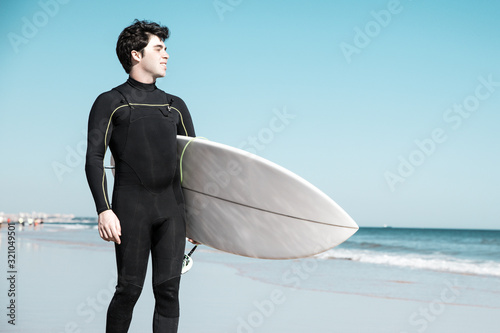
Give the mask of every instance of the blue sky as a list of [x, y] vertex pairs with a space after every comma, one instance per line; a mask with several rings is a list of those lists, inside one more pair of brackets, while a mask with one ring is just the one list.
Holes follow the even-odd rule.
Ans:
[[[43, 0], [2, 3], [0, 47], [3, 55], [1, 90], [3, 103], [0, 119], [1, 161], [0, 210], [9, 213], [39, 211], [94, 216], [94, 207], [84, 174], [85, 131], [89, 110], [97, 95], [125, 81], [127, 77], [116, 57], [114, 49], [119, 32], [136, 18], [158, 21], [171, 28], [171, 37], [166, 43], [170, 57], [166, 78], [156, 81], [159, 88], [183, 97], [191, 111], [198, 135], [223, 143], [252, 150], [302, 176], [333, 198], [362, 226], [473, 228], [500, 228], [499, 130], [500, 114], [500, 44], [498, 40], [500, 3], [485, 1], [293, 1], [204, 0], [194, 1], [114, 1]], [[275, 118], [283, 120], [279, 130], [274, 126]]]

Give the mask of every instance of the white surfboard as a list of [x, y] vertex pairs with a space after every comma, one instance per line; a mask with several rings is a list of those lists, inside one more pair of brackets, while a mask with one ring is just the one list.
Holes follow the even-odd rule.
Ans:
[[222, 144], [202, 139], [178, 136], [178, 153], [181, 163], [183, 192], [185, 197], [187, 218], [187, 237], [219, 250], [244, 256], [269, 259], [287, 259], [307, 257], [323, 252], [342, 243], [358, 230], [358, 226], [344, 210], [323, 192], [300, 177], [282, 167], [256, 155]]

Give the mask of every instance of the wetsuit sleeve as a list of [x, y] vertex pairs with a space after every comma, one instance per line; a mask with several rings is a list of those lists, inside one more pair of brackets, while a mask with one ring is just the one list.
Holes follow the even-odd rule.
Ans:
[[95, 202], [96, 208], [98, 214], [106, 210], [111, 209], [107, 188], [107, 182], [104, 167], [104, 156], [112, 133], [113, 127], [111, 120], [112, 111], [112, 103], [109, 95], [102, 94], [95, 101], [90, 112], [88, 124], [87, 149], [85, 169], [87, 180]]
[[184, 101], [180, 98], [176, 97], [174, 100], [175, 104], [172, 104], [179, 112], [181, 116], [177, 125], [177, 134], [186, 136], [195, 137], [195, 132], [194, 127], [190, 113]]

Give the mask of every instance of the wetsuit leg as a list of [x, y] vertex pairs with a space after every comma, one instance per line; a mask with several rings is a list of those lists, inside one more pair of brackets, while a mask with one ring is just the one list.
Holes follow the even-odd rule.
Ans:
[[122, 186], [120, 187], [115, 187], [114, 195], [114, 205], [113, 209], [120, 221], [122, 231], [121, 244], [115, 244], [116, 259], [118, 274], [118, 280], [116, 290], [108, 308], [106, 328], [106, 333], [118, 333], [127, 332], [132, 318], [133, 309], [141, 293], [146, 274], [149, 255], [151, 247], [151, 222], [148, 221], [149, 217], [144, 210], [143, 200], [147, 200], [146, 196], [149, 192], [138, 186]]
[[[172, 207], [169, 211], [173, 216], [154, 224], [152, 235], [152, 249], [151, 247], [153, 270], [153, 290], [156, 302], [155, 307], [153, 325], [153, 333], [162, 332], [162, 333], [177, 332], [177, 328], [179, 315], [179, 292], [180, 278], [185, 245], [185, 225], [183, 217], [177, 207]], [[172, 196], [173, 192], [167, 190]], [[170, 199], [170, 202], [175, 202], [175, 200]]]
[[177, 332], [177, 327], [179, 315], [179, 291], [180, 277], [185, 246], [185, 224], [182, 210], [178, 207], [173, 189], [169, 188], [160, 193], [152, 193], [140, 185], [117, 185], [113, 195], [113, 209], [120, 221], [122, 232], [121, 245], [115, 245], [118, 274], [118, 284], [113, 298], [108, 309], [106, 332], [110, 333], [127, 332], [131, 322], [133, 309], [140, 295], [146, 274], [149, 254], [152, 254], [153, 282], [153, 290], [156, 301], [153, 324], [153, 332], [160, 332], [164, 333]]
[[179, 319], [179, 301], [178, 296], [179, 290], [180, 276], [169, 280], [159, 285], [154, 286], [154, 293], [156, 301], [153, 320], [153, 333], [175, 333], [177, 330]]

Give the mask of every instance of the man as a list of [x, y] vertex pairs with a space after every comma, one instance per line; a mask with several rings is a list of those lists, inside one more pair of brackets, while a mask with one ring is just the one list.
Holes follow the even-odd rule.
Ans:
[[[165, 76], [169, 57], [164, 42], [169, 36], [168, 28], [151, 22], [135, 20], [133, 24], [123, 30], [118, 39], [116, 50], [119, 59], [129, 78], [125, 83], [99, 96], [94, 103], [90, 112], [88, 128], [88, 143], [85, 168], [88, 182], [97, 208], [99, 234], [104, 240], [115, 242], [115, 248], [118, 276], [116, 291], [110, 303], [107, 314], [106, 332], [128, 332], [134, 306], [140, 295], [146, 274], [148, 258], [151, 252], [152, 259], [155, 306], [153, 322], [153, 332], [177, 332], [179, 313], [178, 295], [185, 240], [184, 206], [176, 154], [176, 135], [196, 136], [190, 114], [182, 99], [164, 92], [155, 86], [156, 79]], [[115, 178], [112, 207], [108, 197], [103, 159], [108, 145], [115, 160]]]

